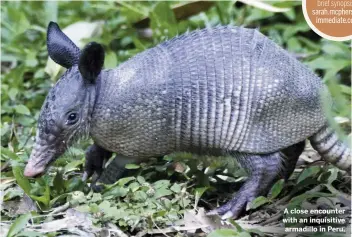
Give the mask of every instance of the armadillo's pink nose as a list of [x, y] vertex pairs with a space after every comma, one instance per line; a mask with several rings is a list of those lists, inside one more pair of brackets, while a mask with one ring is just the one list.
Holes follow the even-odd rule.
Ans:
[[35, 167], [30, 161], [26, 166], [24, 172], [24, 176], [29, 177], [35, 177], [44, 173], [45, 169], [45, 167], [44, 166], [40, 167]]
[[42, 140], [38, 139], [32, 150], [31, 154], [24, 171], [24, 176], [29, 177], [35, 177], [40, 175], [44, 173], [46, 166], [46, 164], [49, 162], [45, 162], [47, 156], [43, 157], [43, 154], [45, 154], [45, 150], [46, 146], [42, 146], [40, 142]]

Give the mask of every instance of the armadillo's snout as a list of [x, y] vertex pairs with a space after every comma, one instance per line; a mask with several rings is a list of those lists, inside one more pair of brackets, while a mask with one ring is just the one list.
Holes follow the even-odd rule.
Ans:
[[24, 176], [29, 177], [33, 177], [35, 178], [40, 176], [44, 174], [45, 168], [46, 167], [37, 167], [32, 165], [34, 164], [28, 163], [25, 168], [24, 172]]
[[48, 149], [48, 146], [41, 144], [37, 142], [34, 147], [32, 151], [29, 159], [24, 171], [24, 176], [29, 177], [37, 177], [45, 173], [46, 169], [55, 158], [55, 152], [50, 151], [50, 149]]
[[41, 153], [37, 147], [39, 146], [35, 145], [32, 151], [29, 159], [24, 171], [24, 176], [29, 177], [36, 177], [41, 175], [44, 173], [46, 166], [46, 158], [43, 158], [40, 153]]

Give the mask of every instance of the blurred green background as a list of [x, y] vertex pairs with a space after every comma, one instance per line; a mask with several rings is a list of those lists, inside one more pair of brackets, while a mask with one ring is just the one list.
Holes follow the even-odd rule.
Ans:
[[[86, 42], [95, 41], [101, 43], [106, 51], [105, 68], [115, 67], [135, 54], [182, 33], [200, 28], [227, 24], [255, 28], [286, 49], [318, 74], [328, 86], [335, 103], [335, 108], [326, 115], [344, 139], [350, 133], [351, 109], [351, 49], [350, 42], [334, 42], [323, 39], [313, 32], [305, 22], [300, 1], [271, 1], [266, 3], [277, 8], [263, 8], [254, 4], [248, 5], [240, 1], [214, 2], [155, 2], [151, 1], [137, 2], [72, 1], [62, 2], [47, 1], [37, 2], [9, 2], [1, 1], [1, 144], [2, 148], [1, 165], [1, 179], [6, 201], [23, 196], [23, 192], [12, 189], [16, 183], [29, 195], [35, 196], [39, 206], [44, 209], [51, 208], [60, 199], [64, 199], [81, 185], [79, 181], [79, 172], [83, 163], [83, 147], [87, 146], [86, 142], [81, 143], [70, 151], [66, 156], [55, 163], [55, 167], [61, 171], [50, 177], [44, 177], [34, 182], [22, 177], [23, 167], [29, 156], [34, 140], [36, 123], [42, 103], [49, 89], [56, 82], [63, 70], [48, 59], [46, 47], [46, 27], [50, 21], [55, 21], [81, 48]], [[19, 215], [10, 215], [5, 211], [5, 219], [12, 220]], [[127, 222], [118, 224], [126, 228], [132, 224]]]

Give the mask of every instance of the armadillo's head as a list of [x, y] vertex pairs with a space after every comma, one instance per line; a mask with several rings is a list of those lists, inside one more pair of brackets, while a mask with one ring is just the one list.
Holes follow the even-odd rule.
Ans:
[[95, 97], [96, 80], [99, 76], [103, 66], [104, 60], [104, 51], [101, 45], [93, 42], [88, 44], [82, 51], [62, 32], [56, 23], [50, 22], [48, 27], [47, 46], [49, 55], [55, 62], [68, 69], [51, 90], [47, 96], [40, 113], [37, 130], [36, 141], [31, 153], [30, 158], [25, 168], [24, 175], [28, 177], [32, 177], [40, 175], [44, 173], [50, 164], [63, 154], [72, 143], [83, 135], [89, 135], [89, 121], [94, 107]]

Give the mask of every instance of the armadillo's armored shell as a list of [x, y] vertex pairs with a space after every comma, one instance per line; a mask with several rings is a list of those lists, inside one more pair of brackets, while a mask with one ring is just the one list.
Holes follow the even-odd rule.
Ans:
[[[239, 27], [219, 27], [215, 29], [197, 31], [181, 38], [164, 44], [171, 53], [174, 62], [171, 75], [178, 80], [182, 80], [183, 90], [175, 90], [176, 98], [181, 97], [182, 101], [177, 106], [176, 113], [182, 119], [175, 122], [179, 138], [183, 132], [187, 134], [180, 142], [198, 143], [204, 147], [219, 147], [228, 150], [255, 153], [264, 153], [278, 150], [304, 140], [316, 132], [324, 125], [325, 121], [321, 107], [320, 94], [324, 87], [320, 79], [305, 66], [276, 44], [256, 30], [246, 29]], [[186, 123], [184, 118], [191, 118]]]
[[129, 156], [141, 157], [166, 154], [175, 151], [234, 151], [254, 153], [267, 153], [279, 150], [304, 140], [314, 134], [324, 125], [325, 121], [320, 104], [320, 94], [324, 87], [320, 79], [307, 68], [284, 50], [256, 30], [237, 27], [218, 27], [214, 29], [198, 30], [163, 43], [136, 56], [112, 71], [107, 72], [101, 85], [101, 95], [98, 97], [92, 122], [92, 137], [104, 148]]

